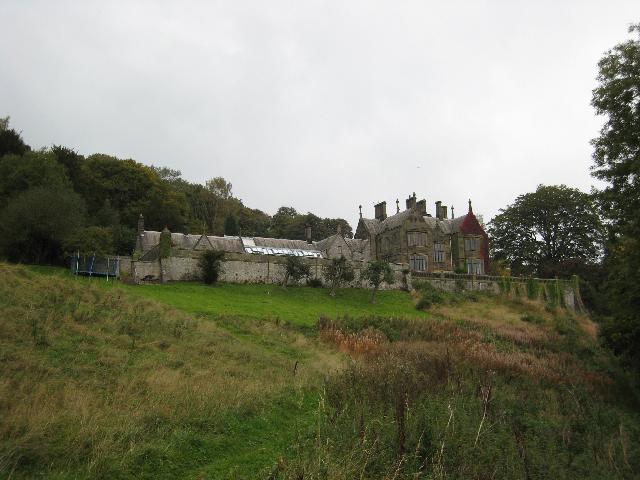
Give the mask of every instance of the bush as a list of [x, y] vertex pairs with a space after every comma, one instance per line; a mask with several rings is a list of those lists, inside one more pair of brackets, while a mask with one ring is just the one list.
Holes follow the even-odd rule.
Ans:
[[286, 258], [285, 271], [285, 276], [283, 282], [283, 288], [287, 286], [290, 279], [297, 283], [299, 281], [303, 278], [310, 276], [310, 268], [308, 264], [304, 263], [304, 261], [298, 257], [290, 256]]
[[321, 279], [317, 278], [310, 278], [307, 280], [307, 284], [309, 287], [316, 288], [321, 288], [323, 287], [323, 283]]
[[427, 282], [423, 282], [425, 283], [420, 283], [417, 287], [417, 289], [420, 293], [420, 298], [416, 306], [417, 309], [422, 310], [430, 308], [433, 304], [440, 304], [445, 302], [445, 297], [444, 292], [437, 289]]
[[202, 254], [199, 260], [198, 265], [200, 269], [202, 279], [205, 284], [213, 284], [217, 282], [222, 271], [222, 263], [225, 254], [223, 251], [213, 250], [205, 250]]

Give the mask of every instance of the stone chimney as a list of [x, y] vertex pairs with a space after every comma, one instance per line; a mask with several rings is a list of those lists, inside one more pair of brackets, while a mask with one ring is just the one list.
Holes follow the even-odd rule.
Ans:
[[138, 220], [137, 228], [137, 232], [139, 235], [143, 233], [144, 231], [144, 218], [142, 213], [140, 213]]
[[447, 219], [448, 217], [448, 207], [446, 206], [442, 206], [442, 217], [443, 219]]
[[308, 244], [312, 244], [312, 229], [311, 225], [307, 224], [306, 226], [305, 224], [305, 238]]
[[375, 219], [382, 221], [383, 220], [387, 218], [386, 209], [386, 201], [384, 201], [379, 203], [374, 206], [375, 210]]
[[416, 203], [416, 207], [419, 213], [424, 216], [427, 212], [426, 200], [424, 198]]
[[407, 210], [416, 208], [416, 196], [415, 191], [412, 196], [409, 196], [406, 201], [406, 208]]
[[435, 211], [437, 220], [442, 218], [442, 210], [441, 206], [442, 202], [440, 201], [436, 201], [435, 203], [436, 209]]

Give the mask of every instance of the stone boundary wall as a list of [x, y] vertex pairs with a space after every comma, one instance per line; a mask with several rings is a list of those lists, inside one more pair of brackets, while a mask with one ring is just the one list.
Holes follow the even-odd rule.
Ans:
[[520, 277], [479, 276], [448, 273], [418, 273], [414, 272], [412, 276], [413, 283], [427, 282], [439, 289], [447, 291], [456, 291], [461, 290], [489, 292], [495, 294], [504, 294], [510, 297], [519, 298], [530, 298], [529, 283], [533, 282], [537, 285], [533, 300], [550, 301], [551, 297], [556, 294], [552, 290], [558, 293], [557, 304], [573, 310], [584, 310], [577, 281], [552, 279], [543, 279]]
[[[277, 284], [284, 282], [286, 257], [266, 255], [257, 255], [238, 253], [227, 253], [222, 264], [221, 282], [236, 283], [254, 283]], [[190, 281], [199, 279], [198, 255], [173, 255], [169, 257], [152, 261], [131, 260], [129, 271], [121, 270], [122, 274], [129, 276], [137, 283], [148, 281], [166, 282], [171, 281]], [[393, 272], [395, 281], [392, 285], [384, 284], [379, 289], [411, 289], [411, 276], [402, 272], [408, 268], [407, 264], [390, 264]], [[332, 260], [326, 259], [308, 258], [300, 257], [302, 261], [310, 266], [311, 278], [320, 279], [324, 282], [323, 271], [324, 267], [330, 264]], [[346, 286], [351, 287], [369, 287], [364, 282], [360, 281], [360, 272], [368, 263], [361, 261], [352, 261], [351, 263], [355, 271], [355, 280]]]

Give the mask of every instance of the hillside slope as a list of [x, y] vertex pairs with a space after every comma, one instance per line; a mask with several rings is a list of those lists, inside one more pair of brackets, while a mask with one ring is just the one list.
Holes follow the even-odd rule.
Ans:
[[308, 411], [315, 399], [309, 393], [327, 371], [339, 367], [339, 357], [301, 334], [266, 323], [227, 318], [224, 325], [179, 311], [156, 302], [131, 297], [120, 289], [106, 290], [94, 282], [35, 273], [21, 267], [0, 265], [0, 478], [32, 478], [35, 474], [60, 478], [156, 478], [195, 477], [203, 473], [217, 479], [236, 471], [241, 477], [267, 472], [309, 419]]
[[425, 311], [417, 311], [409, 293], [383, 291], [377, 306], [367, 304], [367, 291], [347, 290], [330, 300], [325, 290], [302, 288], [284, 291], [274, 286], [173, 284], [158, 286], [129, 286], [36, 271], [0, 263], [0, 478], [279, 478], [283, 479], [420, 478], [637, 478], [640, 473], [640, 421], [637, 398], [613, 359], [597, 345], [594, 325], [588, 318], [523, 300], [472, 294], [448, 295]]

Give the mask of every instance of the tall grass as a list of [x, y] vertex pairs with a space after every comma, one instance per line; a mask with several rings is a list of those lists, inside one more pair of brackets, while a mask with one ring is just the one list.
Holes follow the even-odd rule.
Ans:
[[[318, 328], [322, 339], [350, 355], [352, 359], [347, 370], [325, 381], [325, 394], [316, 411], [318, 424], [315, 436], [299, 445], [297, 452], [281, 465], [278, 478], [384, 479], [495, 478], [636, 478], [640, 473], [640, 417], [618, 393], [622, 387], [611, 360], [583, 328], [584, 318], [546, 311], [543, 305], [514, 300], [485, 298], [478, 302], [439, 306], [432, 320], [369, 318], [320, 319]], [[521, 319], [527, 312], [542, 319], [536, 325]], [[502, 322], [492, 316], [506, 311], [513, 320]]]
[[[320, 372], [338, 365], [335, 356], [322, 353], [308, 338], [272, 324], [244, 321], [238, 324], [232, 317], [217, 323], [190, 315], [153, 301], [132, 298], [119, 290], [108, 291], [78, 280], [47, 277], [20, 268], [0, 264], [0, 478], [18, 478], [53, 473], [73, 477], [139, 477], [151, 472], [181, 471], [175, 460], [183, 457], [190, 468], [216, 460], [193, 457], [199, 449], [179, 438], [205, 439], [217, 432], [224, 432], [232, 419], [243, 418], [249, 423], [277, 398], [304, 397], [304, 389], [321, 377]], [[278, 432], [267, 433], [267, 441], [275, 445]], [[293, 375], [294, 363], [301, 363]]]

